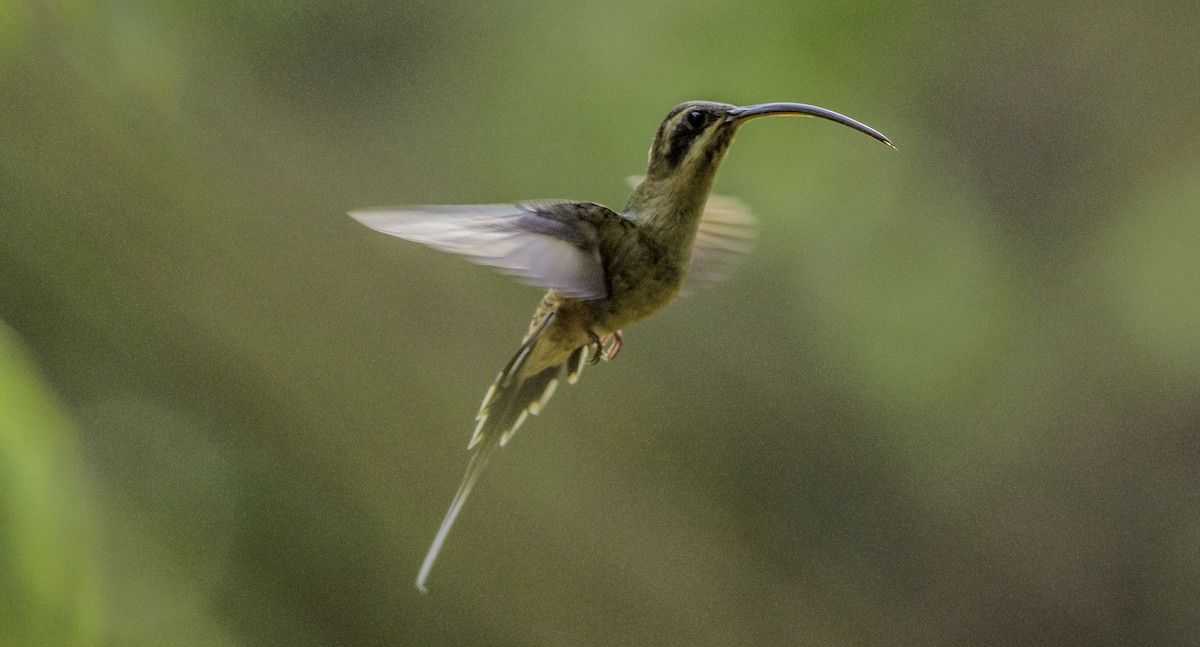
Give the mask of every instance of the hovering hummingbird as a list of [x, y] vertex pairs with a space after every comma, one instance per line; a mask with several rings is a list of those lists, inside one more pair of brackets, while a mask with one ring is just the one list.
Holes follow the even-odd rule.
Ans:
[[554, 392], [565, 369], [567, 382], [574, 385], [585, 365], [615, 358], [622, 347], [622, 330], [664, 308], [689, 284], [713, 277], [753, 234], [753, 220], [732, 200], [709, 197], [715, 174], [739, 127], [750, 119], [772, 115], [816, 116], [856, 129], [894, 148], [886, 136], [850, 118], [819, 107], [793, 103], [770, 103], [744, 107], [692, 100], [672, 109], [659, 127], [650, 151], [647, 173], [620, 212], [592, 202], [532, 202], [500, 205], [420, 206], [355, 211], [348, 214], [371, 229], [462, 256], [548, 289], [517, 352], [506, 364], [484, 396], [468, 449], [474, 450], [460, 486], [422, 564], [416, 582], [421, 592], [451, 527], [491, 455], [506, 444], [528, 415], [540, 412]]

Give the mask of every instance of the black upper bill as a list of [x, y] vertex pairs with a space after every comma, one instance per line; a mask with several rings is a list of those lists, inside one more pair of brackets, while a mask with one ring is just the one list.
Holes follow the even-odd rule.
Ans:
[[735, 125], [752, 118], [774, 115], [795, 115], [820, 117], [849, 127], [868, 135], [892, 148], [896, 148], [888, 138], [879, 132], [855, 120], [835, 112], [815, 106], [795, 103], [779, 102], [739, 107], [729, 111], [725, 120], [727, 124]]

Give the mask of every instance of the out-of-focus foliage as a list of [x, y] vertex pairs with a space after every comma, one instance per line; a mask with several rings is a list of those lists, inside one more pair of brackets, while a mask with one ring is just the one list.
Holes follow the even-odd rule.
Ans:
[[[0, 638], [3, 645], [526, 645], [1193, 644], [1200, 630], [1200, 194], [1200, 76], [1191, 3], [1039, 3], [886, 5], [855, 2], [670, 3], [264, 2], [10, 0], [0, 5]], [[366, 230], [343, 215], [347, 209], [393, 203], [491, 202], [563, 196], [620, 205], [663, 114], [682, 99], [809, 102], [849, 114], [889, 134], [900, 153], [822, 121], [769, 119], [746, 126], [719, 175], [717, 191], [743, 198], [763, 220], [759, 248], [727, 282], [685, 299], [629, 332], [619, 361], [590, 369], [514, 438], [481, 481], [422, 597], [411, 582], [461, 473], [477, 400], [517, 343], [539, 294], [502, 276]]]
[[69, 646], [97, 644], [97, 567], [89, 493], [81, 485], [81, 469], [74, 429], [40, 382], [8, 330], [0, 326], [0, 523], [0, 645], [48, 644]]

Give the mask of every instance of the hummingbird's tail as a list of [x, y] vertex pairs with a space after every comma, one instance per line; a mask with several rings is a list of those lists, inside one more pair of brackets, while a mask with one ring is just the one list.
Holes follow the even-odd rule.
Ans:
[[483, 445], [472, 455], [461, 483], [449, 509], [425, 557], [417, 577], [416, 586], [423, 593], [428, 592], [425, 584], [448, 533], [461, 509], [494, 450], [499, 447], [495, 442]]
[[477, 417], [478, 423], [467, 449], [475, 449], [458, 490], [426, 555], [416, 581], [419, 590], [426, 592], [425, 583], [452, 525], [492, 454], [506, 444], [516, 430], [530, 414], [537, 415], [556, 390], [564, 363], [571, 372], [569, 378], [573, 383], [586, 358], [587, 348], [583, 347], [573, 353], [567, 362], [546, 368], [532, 375], [521, 377], [522, 370], [538, 342], [556, 316], [550, 312], [527, 337], [521, 347], [497, 377], [485, 396]]
[[525, 374], [526, 363], [534, 354], [536, 348], [557, 316], [554, 312], [548, 312], [527, 335], [520, 348], [498, 375], [485, 395], [476, 418], [478, 422], [467, 449], [491, 442], [503, 447], [529, 415], [537, 415], [556, 390], [561, 372], [562, 364], [547, 367], [531, 375]]

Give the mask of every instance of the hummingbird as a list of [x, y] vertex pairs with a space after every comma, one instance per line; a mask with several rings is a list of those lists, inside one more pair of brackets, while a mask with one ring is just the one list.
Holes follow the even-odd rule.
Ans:
[[753, 235], [754, 220], [738, 202], [710, 194], [717, 170], [741, 125], [755, 118], [776, 115], [814, 116], [851, 127], [895, 149], [887, 137], [862, 123], [824, 108], [798, 103], [768, 103], [741, 107], [706, 101], [687, 101], [670, 110], [658, 129], [649, 152], [647, 171], [620, 212], [594, 202], [536, 201], [511, 204], [400, 207], [351, 211], [348, 215], [373, 230], [456, 254], [515, 276], [532, 285], [546, 289], [520, 346], [485, 393], [468, 446], [473, 451], [460, 485], [417, 574], [416, 587], [422, 591], [450, 530], [489, 459], [508, 442], [528, 416], [539, 414], [554, 393], [565, 371], [567, 383], [574, 384], [585, 366], [615, 358], [623, 346], [622, 330], [662, 309], [692, 285], [717, 277]]

